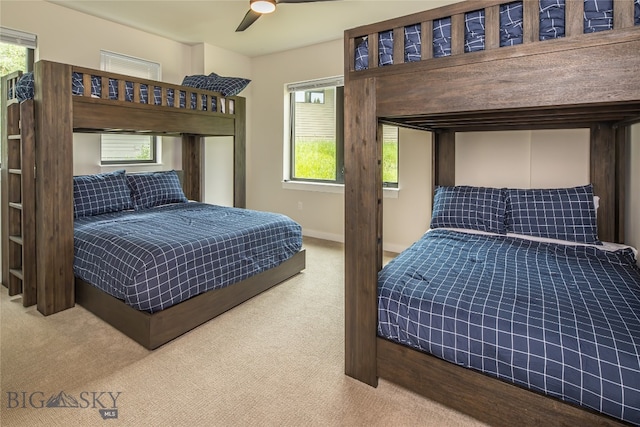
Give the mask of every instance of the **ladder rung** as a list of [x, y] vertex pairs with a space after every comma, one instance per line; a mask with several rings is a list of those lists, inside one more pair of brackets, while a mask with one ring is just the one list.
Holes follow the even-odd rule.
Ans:
[[10, 169], [7, 171], [11, 174], [15, 174], [20, 175], [22, 174], [22, 170], [20, 169]]
[[20, 279], [21, 280], [23, 280], [23, 273], [21, 269], [10, 269], [9, 272], [12, 275]]
[[20, 203], [9, 202], [9, 207], [16, 208], [14, 209], [22, 210], [22, 204]]
[[8, 139], [11, 140], [17, 140], [21, 139], [21, 135], [19, 134], [11, 134], [13, 135], [8, 135]]
[[10, 237], [9, 235], [9, 240], [10, 240], [20, 245], [23, 245], [23, 240], [22, 236], [15, 235], [11, 235]]

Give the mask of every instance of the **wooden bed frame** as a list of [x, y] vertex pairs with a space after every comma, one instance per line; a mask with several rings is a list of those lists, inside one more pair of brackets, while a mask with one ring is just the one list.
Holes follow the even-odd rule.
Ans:
[[[345, 31], [345, 339], [345, 374], [376, 387], [379, 376], [490, 424], [501, 425], [620, 425], [620, 421], [504, 382], [389, 341], [377, 336], [377, 275], [382, 266], [382, 220], [381, 123], [388, 123], [432, 132], [434, 185], [455, 185], [455, 132], [534, 129], [590, 128], [590, 174], [595, 193], [602, 197], [597, 219], [600, 240], [619, 242], [624, 240], [624, 212], [625, 146], [630, 138], [629, 126], [640, 121], [640, 26], [634, 26], [634, 0], [614, 0], [614, 30], [583, 35], [583, 1], [566, 1], [566, 38], [538, 42], [539, 21], [538, 0], [524, 0], [524, 44], [499, 48], [499, 8], [506, 0], [475, 0], [463, 2]], [[452, 19], [452, 56], [432, 59], [431, 49], [423, 49], [421, 61], [404, 63], [403, 27], [416, 24], [421, 26], [422, 46], [431, 46], [433, 20], [447, 17]], [[486, 34], [485, 51], [464, 53], [464, 13], [484, 9]], [[378, 66], [378, 33], [388, 30], [394, 31], [394, 61], [392, 65]], [[369, 41], [369, 66], [367, 70], [355, 71], [355, 48], [365, 35]]]
[[[142, 133], [152, 135], [182, 136], [182, 182], [185, 194], [191, 200], [201, 201], [205, 136], [232, 136], [234, 140], [234, 207], [245, 207], [246, 102], [243, 97], [225, 97], [219, 93], [47, 61], [38, 61], [34, 69], [34, 100], [18, 104], [16, 99], [7, 99], [7, 88], [16, 86], [17, 75], [3, 77], [3, 100], [8, 100], [3, 111], [2, 182], [3, 284], [8, 287], [10, 295], [22, 292], [24, 305], [37, 304], [37, 310], [46, 316], [71, 307], [77, 302], [146, 347], [153, 349], [246, 300], [296, 274], [306, 267], [304, 249], [280, 266], [227, 288], [207, 292], [163, 311], [152, 314], [140, 312], [75, 278], [73, 272], [74, 249], [73, 234], [73, 132], [105, 133]], [[170, 104], [168, 94], [172, 90], [177, 101], [179, 91], [184, 92], [187, 101], [193, 93], [199, 98], [206, 95], [207, 106], [215, 96], [218, 111], [205, 110], [199, 102], [196, 109], [180, 108], [178, 103]], [[119, 100], [111, 100], [105, 89], [99, 98], [91, 96], [91, 76], [100, 76], [103, 88], [107, 88], [109, 79], [117, 79]], [[16, 268], [8, 255], [16, 256], [15, 243], [27, 248], [25, 235], [38, 236], [32, 243], [34, 255], [30, 257], [22, 256], [22, 264]], [[147, 85], [149, 97], [154, 95], [153, 86], [161, 91], [161, 106], [140, 101], [140, 85]], [[84, 95], [72, 95], [71, 76], [73, 72], [83, 73]], [[134, 93], [133, 101], [125, 101], [125, 82], [132, 82]], [[25, 156], [25, 140], [37, 147], [33, 159]], [[12, 208], [19, 208], [22, 215], [15, 218], [5, 213]], [[22, 139], [22, 149], [6, 142]], [[25, 223], [25, 213], [36, 220]], [[27, 194], [33, 194], [35, 203], [30, 203]], [[25, 185], [32, 189], [33, 193], [25, 193]], [[11, 197], [18, 202], [10, 206]]]

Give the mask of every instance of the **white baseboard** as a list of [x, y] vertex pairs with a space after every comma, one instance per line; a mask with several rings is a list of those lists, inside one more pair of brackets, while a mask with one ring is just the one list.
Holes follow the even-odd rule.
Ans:
[[[306, 236], [326, 240], [335, 242], [344, 243], [344, 235], [324, 232], [323, 231], [311, 230], [303, 228], [303, 236]], [[406, 245], [398, 244], [394, 243], [387, 243], [383, 245], [383, 250], [389, 252], [400, 253], [409, 246]]]

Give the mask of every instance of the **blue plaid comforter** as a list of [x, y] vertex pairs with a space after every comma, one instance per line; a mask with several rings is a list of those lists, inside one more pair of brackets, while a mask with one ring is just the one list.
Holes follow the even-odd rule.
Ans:
[[436, 229], [431, 231], [384, 267], [379, 274], [378, 332], [380, 336], [432, 354], [443, 359], [564, 400], [587, 407], [635, 424], [640, 424], [640, 270], [635, 264], [630, 250], [607, 252], [593, 247], [550, 244], [500, 236], [481, 236]]
[[212, 289], [222, 288], [279, 265], [302, 249], [301, 226], [285, 215], [192, 202], [164, 206], [141, 211], [126, 211], [75, 219], [75, 251], [74, 274], [140, 311], [155, 312]]

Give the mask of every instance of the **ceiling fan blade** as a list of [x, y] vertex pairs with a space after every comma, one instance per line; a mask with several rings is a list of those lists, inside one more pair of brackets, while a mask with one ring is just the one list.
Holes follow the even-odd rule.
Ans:
[[255, 22], [261, 15], [260, 13], [254, 12], [254, 11], [250, 9], [246, 14], [236, 30], [236, 32], [240, 32], [245, 30]]

